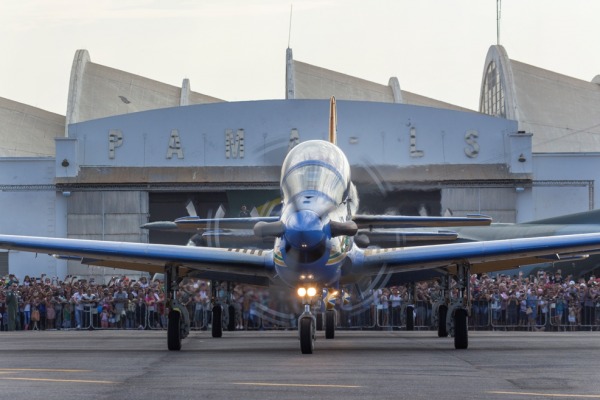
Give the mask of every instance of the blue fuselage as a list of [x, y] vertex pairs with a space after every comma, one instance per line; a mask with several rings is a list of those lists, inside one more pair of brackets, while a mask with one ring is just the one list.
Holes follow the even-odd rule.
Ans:
[[283, 203], [281, 219], [285, 227], [285, 233], [275, 241], [274, 261], [276, 270], [279, 277], [291, 287], [304, 283], [313, 283], [317, 286], [324, 287], [335, 286], [340, 278], [342, 265], [345, 260], [350, 241], [346, 236], [331, 237], [330, 221], [346, 221], [349, 217], [349, 209], [347, 201], [350, 184], [350, 171], [347, 159], [338, 147], [328, 142], [315, 140], [301, 143], [290, 151], [282, 166], [281, 183]]

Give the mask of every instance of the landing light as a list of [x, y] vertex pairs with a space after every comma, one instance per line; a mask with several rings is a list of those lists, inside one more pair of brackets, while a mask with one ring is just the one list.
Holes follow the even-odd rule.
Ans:
[[304, 287], [300, 287], [297, 289], [297, 293], [299, 297], [306, 297], [306, 296], [310, 297], [314, 297], [317, 293], [317, 289], [314, 287], [310, 287], [306, 288]]

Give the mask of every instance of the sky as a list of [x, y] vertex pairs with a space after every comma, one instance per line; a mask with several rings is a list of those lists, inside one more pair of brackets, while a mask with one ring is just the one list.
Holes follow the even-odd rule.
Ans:
[[[70, 72], [76, 49], [87, 49], [93, 62], [179, 87], [187, 77], [193, 91], [229, 101], [283, 99], [285, 92], [285, 51], [289, 44], [296, 60], [386, 85], [390, 77], [398, 77], [401, 89], [471, 109], [477, 110], [485, 57], [490, 46], [497, 43], [496, 0], [198, 0], [0, 0], [0, 97], [64, 115], [66, 111]], [[510, 58], [587, 81], [600, 73], [600, 55], [597, 44], [600, 34], [600, 0], [504, 0], [501, 4], [500, 40]]]

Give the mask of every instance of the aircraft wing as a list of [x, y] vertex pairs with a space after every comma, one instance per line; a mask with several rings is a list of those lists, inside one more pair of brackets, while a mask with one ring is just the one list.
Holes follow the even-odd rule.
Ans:
[[432, 227], [447, 227], [470, 226], [486, 226], [491, 224], [492, 220], [490, 217], [481, 215], [473, 215], [465, 217], [442, 217], [418, 216], [383, 215], [355, 215], [352, 219], [357, 225], [359, 229], [390, 228], [409, 228]]
[[[251, 217], [229, 218], [215, 218], [203, 219], [196, 217], [190, 216], [176, 219], [174, 223], [179, 230], [188, 230], [186, 231], [204, 229], [251, 229], [259, 222], [265, 222], [270, 223], [279, 221], [280, 217]], [[141, 227], [150, 227], [153, 223], [152, 222]]]
[[353, 264], [351, 273], [358, 274], [374, 275], [381, 272], [381, 267], [385, 266], [385, 273], [399, 273], [429, 270], [465, 263], [471, 264], [471, 273], [479, 273], [513, 268], [523, 265], [542, 262], [563, 257], [573, 257], [600, 251], [600, 233], [571, 235], [515, 239], [462, 243], [458, 243], [398, 248], [370, 249], [363, 250], [355, 248], [352, 258]]
[[220, 248], [211, 248], [186, 246], [86, 240], [7, 235], [0, 235], [0, 248], [11, 250], [17, 250], [47, 254], [64, 259], [77, 260], [85, 264], [97, 265], [150, 272], [164, 272], [164, 265], [183, 266], [187, 269], [196, 271], [198, 277], [212, 279], [235, 280], [241, 282], [261, 282], [265, 283], [274, 275], [272, 251], [268, 250]]

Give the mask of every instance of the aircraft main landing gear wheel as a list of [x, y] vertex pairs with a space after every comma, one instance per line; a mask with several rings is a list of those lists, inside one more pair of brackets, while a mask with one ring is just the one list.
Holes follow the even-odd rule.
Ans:
[[168, 344], [168, 350], [173, 351], [177, 351], [181, 350], [181, 334], [180, 325], [181, 315], [178, 310], [173, 310], [169, 311], [167, 332]]
[[447, 326], [446, 324], [448, 307], [445, 305], [440, 305], [438, 308], [438, 337], [447, 337], [448, 335]]
[[406, 330], [409, 331], [413, 331], [414, 329], [414, 307], [412, 306], [407, 306], [406, 309]]
[[323, 313], [321, 312], [317, 312], [315, 316], [316, 316], [316, 330], [321, 331], [323, 330]]
[[334, 339], [335, 333], [335, 311], [333, 310], [327, 310], [325, 316], [325, 338], [328, 339]]
[[222, 337], [223, 328], [222, 327], [222, 309], [220, 305], [214, 305], [212, 311], [212, 330], [211, 328], [213, 338], [218, 338]]
[[229, 317], [227, 329], [229, 331], [235, 331], [236, 327], [235, 311], [235, 307], [233, 305], [229, 305], [228, 307], [228, 311]]
[[301, 350], [302, 354], [312, 354], [314, 349], [314, 327], [313, 318], [307, 317], [301, 319], [299, 328], [300, 330], [300, 340]]
[[454, 337], [455, 349], [468, 349], [468, 327], [467, 310], [460, 308], [455, 310], [454, 317]]

